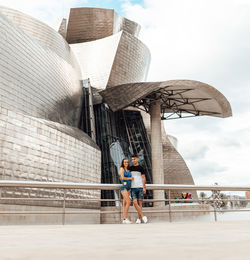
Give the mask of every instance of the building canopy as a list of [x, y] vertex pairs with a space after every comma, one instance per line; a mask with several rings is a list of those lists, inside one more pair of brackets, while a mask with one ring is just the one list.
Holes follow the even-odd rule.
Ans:
[[157, 82], [142, 82], [126, 84], [108, 88], [100, 93], [104, 100], [114, 112], [115, 111], [131, 106], [150, 112], [149, 111], [151, 103], [157, 100], [161, 102], [161, 113], [162, 119], [167, 119], [180, 118], [190, 116], [198, 116], [205, 115], [219, 117], [223, 118], [232, 116], [232, 112], [230, 104], [223, 94], [213, 87], [207, 84], [198, 81], [188, 80], [169, 80], [171, 81]]

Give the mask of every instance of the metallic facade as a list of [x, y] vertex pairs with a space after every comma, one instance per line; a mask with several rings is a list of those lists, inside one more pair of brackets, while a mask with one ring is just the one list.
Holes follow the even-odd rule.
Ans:
[[[32, 17], [23, 13], [6, 7], [0, 6], [0, 12], [12, 23], [17, 26], [15, 28], [21, 29], [24, 33], [30, 36], [33, 41], [35, 40], [41, 44], [41, 45], [50, 49], [59, 56], [68, 62], [68, 63], [72, 64], [74, 63], [73, 59], [68, 43], [53, 29], [47, 25]], [[22, 34], [18, 40], [24, 39]], [[7, 37], [9, 33], [5, 33], [5, 37]], [[4, 26], [2, 23], [2, 31]]]
[[[23, 21], [21, 18], [22, 13], [15, 11], [11, 12], [12, 16], [4, 16], [1, 11], [6, 12], [6, 8], [0, 8], [0, 29], [1, 33], [0, 46], [1, 51], [0, 62], [0, 83], [0, 89], [1, 93], [0, 100], [1, 106], [7, 109], [29, 115], [75, 126], [77, 126], [80, 110], [82, 90], [80, 82], [81, 74], [80, 69], [69, 46], [65, 41], [62, 36], [47, 26], [41, 23], [41, 26], [35, 19], [33, 24], [31, 18], [24, 15]], [[48, 44], [51, 46], [54, 42], [54, 47], [48, 47], [44, 42], [46, 42], [45, 36], [49, 37], [54, 34], [55, 40]], [[18, 20], [22, 28], [14, 25], [12, 21]], [[36, 38], [31, 34], [36, 32]], [[18, 18], [15, 20], [15, 12]], [[43, 39], [42, 44], [39, 39]], [[56, 52], [52, 49], [59, 50]]]
[[[0, 117], [0, 152], [1, 156], [0, 167], [0, 179], [51, 181], [93, 182], [97, 183], [101, 181], [100, 171], [101, 161], [101, 154], [100, 150], [90, 137], [75, 127], [78, 126], [82, 99], [82, 88], [80, 67], [69, 45], [61, 35], [48, 26], [33, 18], [17, 11], [1, 7], [0, 12]], [[57, 191], [49, 192], [45, 190], [17, 190], [9, 189], [2, 192], [2, 196], [39, 197], [47, 196], [58, 197], [62, 194]], [[87, 191], [80, 193], [76, 191], [72, 191], [66, 195], [72, 198], [99, 198], [101, 192]], [[100, 207], [98, 203], [93, 202], [84, 206], [92, 208]], [[71, 202], [71, 206], [79, 204]]]
[[104, 39], [96, 40], [92, 42], [81, 43], [75, 44], [71, 44], [71, 48], [77, 58], [80, 65], [81, 66], [82, 76], [83, 79], [88, 78], [90, 79], [91, 84], [94, 88], [101, 89], [105, 89], [108, 83], [108, 82], [116, 54], [121, 37], [122, 31], [116, 34], [105, 38]]
[[118, 85], [127, 83], [145, 81], [147, 76], [148, 71], [151, 57], [149, 49], [142, 42], [132, 35], [124, 31], [123, 31], [112, 68], [107, 86], [108, 87], [113, 87]]
[[[1, 155], [0, 168], [0, 179], [87, 182], [119, 182], [117, 171], [119, 167], [117, 158], [125, 155], [129, 157], [132, 153], [138, 153], [147, 171], [147, 181], [152, 183], [150, 143], [150, 130], [144, 113], [138, 111], [139, 106], [147, 112], [148, 100], [162, 99], [164, 112], [198, 112], [202, 115], [211, 115], [221, 117], [226, 117], [232, 114], [230, 104], [223, 95], [214, 88], [201, 82], [188, 80], [177, 80], [161, 82], [145, 82], [150, 62], [150, 50], [137, 38], [140, 28], [138, 24], [120, 16], [113, 10], [97, 8], [75, 8], [71, 10], [68, 22], [64, 18], [58, 32], [34, 18], [12, 9], [0, 7], [0, 151]], [[184, 161], [164, 133], [162, 141], [165, 183], [184, 184], [193, 184], [193, 179]], [[90, 132], [89, 125], [90, 117], [88, 100], [90, 91], [83, 89], [83, 81], [88, 78], [94, 94], [99, 97], [99, 104], [95, 104], [96, 143], [88, 136]], [[49, 192], [45, 190], [7, 190], [1, 195], [8, 196], [14, 195], [18, 196], [57, 197], [61, 195], [57, 191]], [[92, 191], [73, 191], [66, 195], [72, 198], [99, 198], [101, 193]], [[97, 209], [99, 204], [92, 202], [83, 206]], [[106, 195], [102, 198], [115, 198], [116, 194]], [[122, 130], [119, 122], [125, 126]], [[70, 206], [78, 206], [74, 203]]]
[[66, 38], [69, 43], [76, 43], [92, 41], [110, 36], [119, 32], [123, 30], [134, 36], [138, 36], [140, 30], [140, 26], [136, 23], [125, 18], [116, 13], [113, 9], [91, 8], [71, 8], [70, 12]]
[[150, 62], [150, 53], [147, 47], [139, 40], [134, 36], [124, 31], [122, 31], [108, 37], [90, 42], [74, 44], [70, 45], [78, 60], [81, 67], [82, 74], [82, 78], [89, 78], [92, 86], [98, 89], [103, 89], [127, 83], [145, 81], [146, 79]]
[[[164, 183], [167, 184], [186, 184], [193, 185], [195, 184], [192, 176], [191, 173], [182, 157], [170, 141], [163, 127], [163, 138], [162, 142], [163, 148], [163, 157], [164, 179]], [[198, 197], [196, 191], [184, 191], [186, 190], [180, 191], [175, 190], [171, 191], [171, 198], [176, 198], [174, 197], [180, 198], [182, 192], [187, 192], [191, 193], [193, 199], [197, 199]]]
[[[78, 129], [73, 127], [42, 119], [32, 117], [1, 108], [0, 115], [1, 150], [0, 179], [18, 180], [46, 181], [51, 182], [62, 181], [69, 182], [100, 183], [100, 173], [101, 153], [97, 145], [84, 133]], [[10, 188], [1, 190], [1, 197], [14, 197], [18, 196], [24, 198], [34, 197], [37, 198], [45, 196], [49, 198], [61, 198], [62, 191], [34, 189], [21, 189], [15, 190]], [[97, 191], [87, 191], [71, 190], [66, 196], [73, 198], [99, 198], [101, 192]], [[95, 208], [99, 208], [99, 203], [94, 202], [84, 204], [85, 207]], [[72, 202], [70, 206], [82, 206], [82, 204]], [[41, 202], [32, 202], [41, 205], [49, 205]], [[24, 201], [22, 204], [31, 204]], [[56, 206], [58, 204], [52, 203]]]

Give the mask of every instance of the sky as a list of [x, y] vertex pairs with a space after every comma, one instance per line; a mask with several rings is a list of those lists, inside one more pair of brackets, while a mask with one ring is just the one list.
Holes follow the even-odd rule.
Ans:
[[139, 38], [150, 48], [152, 59], [147, 81], [161, 81], [177, 79], [183, 79], [198, 80], [211, 85], [224, 94], [231, 104], [234, 117], [224, 119], [209, 117], [198, 117], [186, 119], [170, 120], [164, 122], [167, 133], [178, 138], [178, 149], [188, 166], [197, 185], [210, 185], [216, 182], [221, 185], [250, 185], [250, 98], [250, 0], [144, 0], [139, 1], [119, 0], [115, 1], [109, 0], [83, 0], [79, 1], [73, 0], [0, 0], [0, 5], [7, 6], [31, 15], [55, 28], [63, 17], [68, 17], [70, 7], [90, 7], [112, 8], [122, 15], [138, 23], [142, 26]]
[[188, 165], [196, 184], [212, 184], [216, 182], [221, 185], [250, 185], [249, 161], [250, 153], [250, 72], [250, 1], [246, 0], [172, 0], [145, 0], [143, 6], [128, 2], [123, 5], [124, 12], [127, 17], [141, 24], [142, 28], [140, 39], [148, 45], [152, 55], [152, 60], [148, 80], [153, 81], [176, 79], [189, 79], [202, 81], [213, 86], [225, 95], [231, 104], [233, 113], [233, 117], [225, 119], [209, 117], [199, 117], [187, 119], [170, 120], [165, 122], [166, 132], [178, 138], [178, 149]]

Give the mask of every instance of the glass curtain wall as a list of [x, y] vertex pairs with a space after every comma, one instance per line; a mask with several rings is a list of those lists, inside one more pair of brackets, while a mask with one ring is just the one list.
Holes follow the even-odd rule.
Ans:
[[[119, 174], [120, 163], [125, 156], [131, 161], [131, 154], [136, 153], [139, 157], [139, 163], [145, 168], [147, 183], [152, 183], [151, 164], [151, 150], [143, 120], [139, 111], [126, 111], [128, 110], [113, 112], [104, 104], [99, 104], [94, 106], [96, 133], [96, 141], [102, 152], [102, 170], [101, 183], [120, 183]], [[119, 192], [109, 191], [102, 191], [102, 199], [118, 199]], [[114, 206], [116, 202], [103, 202], [101, 206]], [[152, 193], [148, 190], [146, 198], [152, 198]]]
[[83, 87], [82, 88], [83, 92], [82, 101], [82, 106], [79, 123], [78, 128], [82, 130], [86, 133], [91, 137], [91, 130], [90, 117], [89, 100], [89, 95], [90, 95], [89, 91], [89, 87], [88, 80], [83, 80], [82, 83]]

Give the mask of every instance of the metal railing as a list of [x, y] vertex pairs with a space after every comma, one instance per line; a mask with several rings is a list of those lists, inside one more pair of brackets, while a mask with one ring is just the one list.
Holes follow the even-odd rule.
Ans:
[[[0, 180], [0, 201], [11, 201], [11, 200], [18, 201], [62, 201], [62, 206], [61, 210], [53, 211], [0, 211], [0, 215], [5, 214], [5, 215], [30, 214], [62, 214], [62, 224], [65, 225], [65, 214], [122, 214], [121, 202], [122, 200], [120, 195], [118, 199], [80, 198], [77, 199], [67, 198], [67, 190], [71, 189], [90, 190], [119, 190], [122, 185], [116, 184], [102, 184], [84, 183], [46, 182], [24, 181]], [[235, 186], [208, 186], [186, 185], [153, 184], [146, 184], [147, 190], [162, 190], [166, 192], [168, 199], [147, 199], [143, 202], [160, 202], [167, 203], [166, 209], [161, 209], [158, 207], [150, 207], [150, 210], [147, 210], [147, 213], [169, 213], [169, 221], [172, 222], [172, 213], [195, 212], [214, 212], [214, 220], [217, 221], [217, 213], [220, 212], [240, 212], [238, 211], [250, 212], [250, 209], [222, 209], [217, 206], [219, 201], [236, 201], [229, 199], [214, 198], [202, 199], [185, 199], [185, 202], [197, 202], [201, 204], [209, 202], [213, 209], [203, 209], [199, 210], [185, 209], [173, 210], [172, 207], [177, 202], [183, 202], [182, 199], [171, 198], [171, 191], [175, 190], [186, 191], [211, 191], [211, 193], [225, 191], [250, 191], [250, 186], [239, 187]], [[32, 188], [55, 189], [63, 189], [63, 194], [62, 198], [47, 198], [43, 197], [35, 198], [23, 198], [19, 197], [15, 198], [11, 197], [2, 197], [1, 192], [3, 188]], [[109, 201], [116, 202], [118, 201], [120, 206], [120, 210], [109, 210], [105, 211], [95, 210], [86, 210], [82, 211], [70, 210], [66, 210], [66, 201], [92, 201], [105, 202]], [[249, 202], [250, 199], [239, 200]]]

